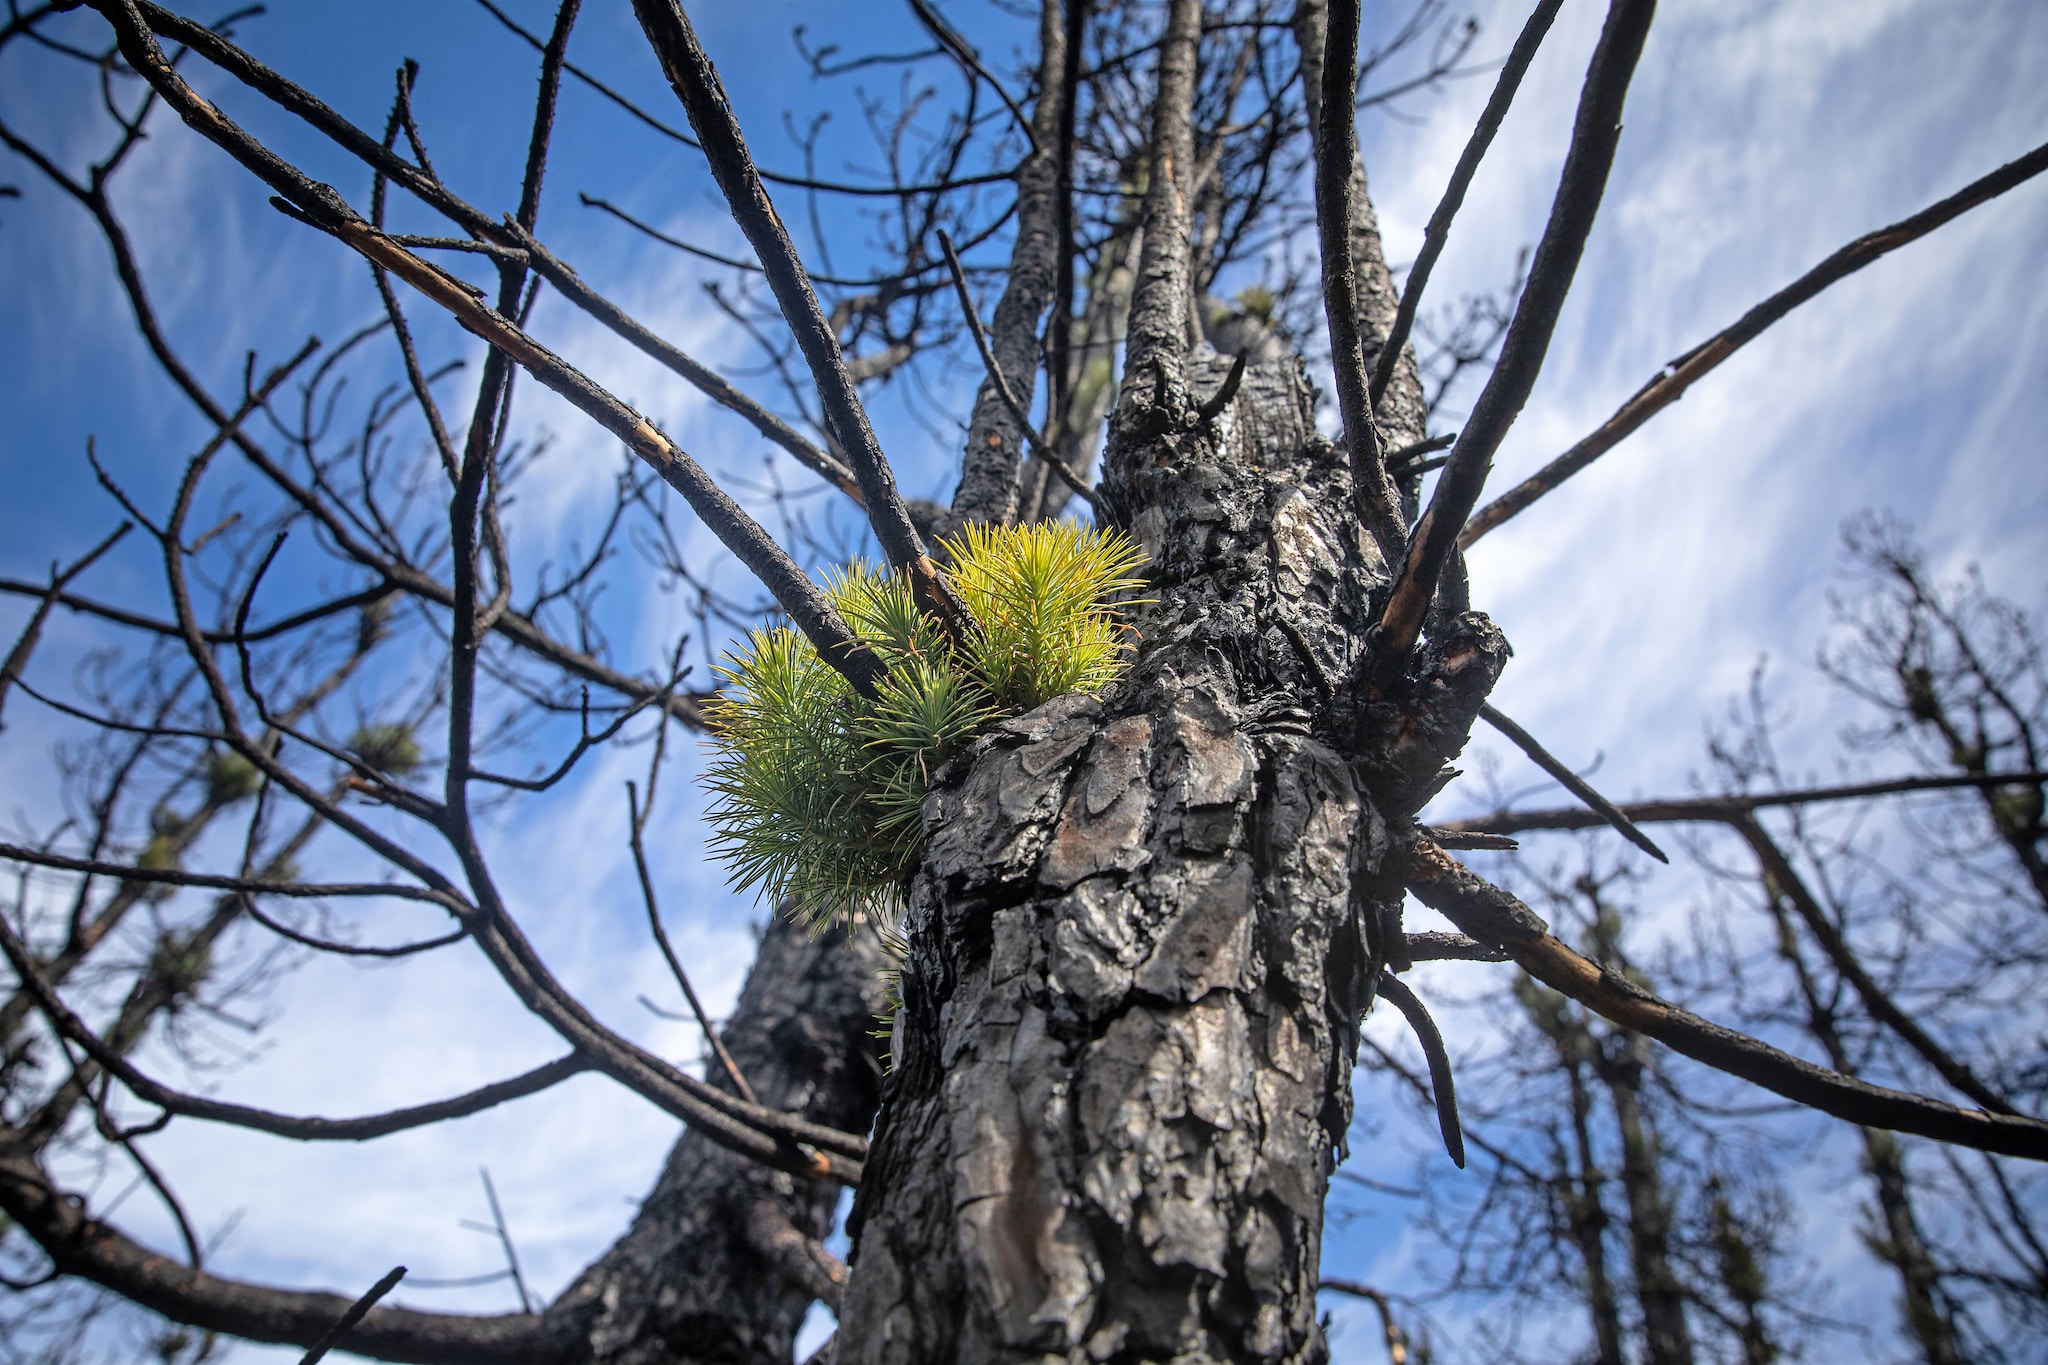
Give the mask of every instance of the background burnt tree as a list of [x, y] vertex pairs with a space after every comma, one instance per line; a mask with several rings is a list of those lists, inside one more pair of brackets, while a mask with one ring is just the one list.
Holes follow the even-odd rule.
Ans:
[[[6, 145], [96, 223], [157, 363], [213, 430], [161, 507], [108, 487], [160, 555], [169, 600], [149, 615], [50, 584], [12, 585], [37, 611], [6, 673], [22, 692], [106, 737], [80, 778], [80, 827], [46, 825], [9, 855], [77, 898], [69, 924], [31, 879], [17, 905], [9, 1136], [0, 1188], [29, 1277], [76, 1276], [199, 1329], [305, 1344], [329, 1331], [346, 1299], [252, 1286], [158, 1259], [62, 1194], [52, 1142], [143, 1166], [153, 1111], [307, 1138], [361, 1137], [472, 1110], [595, 1070], [692, 1125], [632, 1232], [546, 1310], [486, 1318], [373, 1308], [347, 1345], [391, 1359], [781, 1357], [808, 1302], [843, 1300], [845, 1360], [1042, 1354], [1314, 1359], [1322, 1191], [1345, 1132], [1357, 1021], [1388, 969], [1473, 943], [1404, 937], [1403, 885], [1570, 1000], [1828, 1113], [1999, 1151], [2039, 1155], [2042, 1127], [2020, 1113], [1974, 1112], [1810, 1066], [1652, 999], [1541, 928], [1525, 906], [1458, 867], [1414, 820], [1480, 712], [1506, 645], [1467, 605], [1457, 550], [1597, 455], [1755, 333], [1826, 284], [2036, 172], [2039, 152], [1835, 260], [1658, 379], [1557, 469], [1467, 525], [1496, 448], [1533, 384], [1597, 208], [1650, 6], [1617, 3], [1594, 57], [1557, 200], [1485, 381], [1418, 523], [1427, 411], [1382, 251], [1355, 142], [1356, 8], [1046, 7], [1020, 101], [939, 14], [916, 10], [964, 92], [928, 142], [911, 133], [921, 90], [877, 116], [892, 182], [850, 191], [807, 174], [761, 180], [681, 11], [649, 2], [637, 14], [756, 260], [717, 301], [760, 336], [781, 416], [639, 325], [548, 249], [537, 228], [550, 130], [576, 6], [541, 37], [541, 92], [515, 212], [501, 218], [462, 199], [434, 170], [407, 66], [380, 139], [192, 20], [111, 0], [92, 16], [16, 15], [4, 40], [101, 75], [115, 144], [82, 174], [11, 130]], [[672, 726], [699, 719], [678, 639], [613, 662], [599, 597], [620, 544], [696, 601], [700, 649], [769, 604], [714, 586], [655, 480], [679, 493], [788, 616], [859, 679], [863, 666], [804, 570], [871, 536], [951, 630], [963, 628], [921, 534], [966, 519], [1055, 514], [1077, 495], [1144, 542], [1154, 564], [1137, 673], [1102, 704], [1068, 699], [1002, 727], [941, 780], [927, 815], [933, 850], [913, 886], [905, 1018], [871, 1154], [873, 959], [775, 930], [702, 1081], [603, 1026], [546, 968], [510, 915], [478, 822], [614, 741], [653, 742], [631, 809], [635, 860]], [[402, 1114], [333, 1122], [262, 1113], [167, 1088], [123, 1056], [151, 1022], [208, 993], [212, 923], [361, 952], [334, 928], [265, 907], [399, 900], [440, 911], [572, 1053], [513, 1082]], [[397, 384], [344, 432], [335, 421], [333, 357], [302, 353], [223, 399], [162, 334], [107, 188], [159, 104], [262, 181], [286, 214], [367, 260], [384, 321], [337, 351]], [[866, 515], [867, 532], [772, 492], [786, 550], [667, 435], [529, 333], [543, 286], [723, 406]], [[959, 492], [947, 509], [900, 495], [859, 396], [970, 354], [940, 231], [1006, 263], [961, 272], [992, 285], [994, 367], [969, 420]], [[552, 390], [629, 447], [610, 519], [576, 562], [519, 576], [515, 500], [527, 462], [507, 417], [520, 373]], [[82, 611], [163, 645], [110, 688], [30, 684], [38, 627], [51, 610]], [[885, 273], [809, 276], [767, 199], [876, 199]], [[311, 128], [370, 180], [356, 208], [185, 83], [200, 64]], [[124, 1003], [101, 1008], [73, 977], [86, 927], [167, 894], [218, 893], [206, 919], [152, 918], [139, 955], [99, 964]], [[421, 357], [418, 314], [440, 311], [492, 345], [467, 383]], [[1312, 342], [1326, 324], [1342, 438], [1326, 440], [1294, 347]], [[322, 834], [373, 870], [355, 882], [301, 880], [283, 858]], [[1425, 8], [1404, 38], [1433, 43], [1413, 81], [1456, 70], [1471, 34]], [[822, 1247], [835, 1181], [860, 1184], [853, 1279]], [[214, 466], [232, 460], [260, 494], [239, 518], [210, 521]], [[195, 872], [205, 829], [247, 802], [246, 829]], [[1498, 87], [1504, 104], [1556, 7], [1523, 32]], [[402, 195], [440, 220], [433, 232], [385, 230]], [[1452, 370], [1488, 354], [1484, 327], [1452, 337]], [[1314, 231], [1316, 270], [1286, 269], [1291, 230]], [[1224, 283], [1253, 261], [1276, 262], [1258, 290]], [[412, 648], [380, 670], [376, 646], [402, 629]], [[481, 286], [422, 259], [440, 251]]]
[[[1627, 805], [1636, 821], [1690, 827], [1690, 852], [1709, 877], [1689, 948], [1666, 965], [1688, 994], [1718, 1001], [1760, 1033], [1800, 1037], [1841, 1071], [1947, 1085], [1995, 1110], [2038, 1103], [2041, 901], [2029, 870], [2040, 850], [2038, 746], [2044, 681], [2036, 618], [1970, 575], [1958, 584], [1940, 584], [1899, 522], [1867, 516], [1849, 523], [1835, 623], [1819, 650], [1819, 670], [1856, 703], [1842, 738], [1844, 776], [1874, 754], [1892, 779], [1821, 784], [1790, 772], [1777, 750], [1784, 724], [1762, 671], [1711, 745], [1711, 779], [1725, 795]], [[1684, 1188], [1703, 1195], [1701, 1253], [1721, 1245], [1716, 1203], [1731, 1186], [1730, 1165], [1702, 1170], [1716, 1150], [1750, 1151], [1733, 1170], [1772, 1169], [1784, 1185], [1855, 1175], [1862, 1242], [1891, 1279], [1900, 1335], [1917, 1360], [2021, 1360], [2039, 1331], [2041, 1189], [2035, 1171], [1990, 1157], [1964, 1159], [1873, 1126], [1857, 1128], [1852, 1154], [1776, 1124], [1702, 1091], [1696, 1079], [1665, 1078], [1658, 1102], [1687, 1115], [1688, 1133], [1671, 1154]], [[1437, 1214], [1450, 1242], [1488, 1247], [1490, 1255], [1443, 1278], [1445, 1292], [1542, 1291], [1544, 1258], [1582, 1250], [1569, 1276], [1582, 1286], [1601, 1344], [1621, 1323], [1607, 1269], [1582, 1249], [1603, 1244], [1594, 1231], [1626, 1218], [1633, 1247], [1637, 1199], [1614, 1200], [1615, 1215], [1587, 1195], [1587, 1177], [1627, 1188], [1631, 1180], [1626, 1142], [1617, 1162], [1595, 1164], [1571, 1127], [1551, 1144], [1576, 1164], [1533, 1172], [1503, 1160], [1497, 1182], [1523, 1196]], [[1515, 996], [1545, 1037], [1597, 1076], [1615, 1055], [1562, 1001], [1523, 984]], [[1461, 828], [1524, 832], [1587, 826], [1581, 812], [1527, 810], [1461, 822]], [[1683, 1291], [1695, 1322], [1746, 1323], [1713, 1303], [1717, 1258], [1698, 1256]], [[1805, 1314], [1781, 1291], [1760, 1300], [1820, 1339], [1852, 1327]], [[1778, 1197], [1764, 1199], [1763, 1246], [1783, 1237], [1792, 1212]], [[1584, 871], [1552, 895], [1596, 904], [1605, 880]], [[1546, 1221], [1525, 1210], [1563, 1180], [1566, 1218]], [[1591, 928], [1661, 917], [1634, 898], [1625, 913], [1589, 919]], [[1647, 1300], [1645, 1358], [1660, 1358]], [[1584, 1083], [1574, 1074], [1567, 1112], [1577, 1116]], [[1512, 1125], [1528, 1111], [1513, 1105], [1498, 1116]], [[1492, 1065], [1521, 1069], [1512, 1051]]]

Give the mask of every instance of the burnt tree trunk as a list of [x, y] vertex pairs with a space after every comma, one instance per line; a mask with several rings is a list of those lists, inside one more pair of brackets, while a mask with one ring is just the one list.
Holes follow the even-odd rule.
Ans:
[[1000, 726], [937, 775], [924, 811], [928, 852], [912, 883], [895, 1061], [853, 1221], [855, 1256], [841, 1320], [838, 1365], [955, 1361], [1316, 1361], [1327, 1357], [1315, 1311], [1324, 1197], [1350, 1118], [1356, 1031], [1400, 916], [1394, 843], [1463, 741], [1507, 650], [1483, 616], [1446, 621], [1398, 701], [1354, 698], [1359, 648], [1392, 575], [1352, 512], [1349, 457], [1314, 431], [1312, 394], [1296, 357], [1252, 363], [1232, 401], [1210, 412], [1229, 368], [1193, 326], [1188, 234], [1193, 142], [1189, 119], [1201, 6], [1175, 0], [1160, 51], [1144, 238], [1131, 308], [1124, 378], [1104, 457], [1103, 506], [1146, 550], [1151, 601], [1131, 613], [1142, 644], [1130, 675], [1100, 700], [1070, 695]]
[[[1324, 1192], [1348, 1123], [1357, 1019], [1370, 1000], [1402, 891], [1389, 874], [1390, 830], [1409, 821], [1506, 653], [1484, 618], [1463, 617], [1431, 651], [1413, 722], [1375, 730], [1363, 756], [1330, 728], [1316, 673], [1342, 678], [1384, 569], [1365, 547], [1350, 507], [1345, 455], [1314, 434], [1298, 361], [1254, 367], [1218, 424], [1193, 421], [1193, 402], [1221, 383], [1224, 362], [1197, 359], [1161, 407], [1119, 411], [1105, 491], [1147, 547], [1157, 603], [1136, 614], [1145, 645], [1132, 675], [1103, 701], [1068, 696], [999, 728], [941, 774], [925, 810], [930, 852], [913, 885], [897, 1059], [855, 1215], [856, 1257], [840, 1334], [840, 1363], [1041, 1359], [1318, 1360], [1324, 1353], [1314, 1311]], [[1289, 634], [1319, 656], [1310, 669]]]
[[[1357, 629], [1371, 577], [1359, 551], [1342, 454], [1313, 436], [1299, 368], [1286, 362], [1248, 373], [1234, 408], [1212, 432], [1188, 425], [1188, 390], [1170, 385], [1167, 408], [1120, 414], [1107, 489], [1147, 543], [1159, 604], [1139, 617], [1147, 647], [1134, 675], [1104, 702], [1069, 696], [1002, 726], [941, 778], [926, 809], [930, 852], [912, 890], [910, 961], [884, 1118], [857, 1207], [857, 1256], [840, 1338], [840, 1362], [1060, 1359], [1309, 1360], [1321, 1349], [1313, 1309], [1326, 1178], [1347, 1123], [1355, 1025], [1381, 961], [1376, 926], [1397, 889], [1374, 880], [1386, 836], [1344, 757], [1308, 731], [1315, 696], [1276, 622], [1290, 619], [1312, 639], [1341, 640]], [[1213, 390], [1225, 367], [1217, 361], [1191, 368]], [[1137, 436], [1149, 419], [1172, 430]]]
[[[838, 1186], [790, 1177], [726, 1150], [692, 1130], [684, 1133], [626, 1235], [578, 1278], [547, 1311], [576, 1345], [567, 1359], [598, 1365], [662, 1365], [684, 1361], [709, 1365], [787, 1365], [803, 1318], [814, 1298], [836, 1305], [844, 1270], [821, 1247], [834, 1215]], [[722, 1038], [760, 1102], [856, 1133], [867, 1129], [879, 1100], [881, 1069], [872, 1031], [881, 1002], [883, 954], [872, 929], [834, 929], [816, 937], [788, 916], [778, 914], [766, 928], [754, 966]], [[709, 1081], [730, 1089], [723, 1072], [707, 1067]]]

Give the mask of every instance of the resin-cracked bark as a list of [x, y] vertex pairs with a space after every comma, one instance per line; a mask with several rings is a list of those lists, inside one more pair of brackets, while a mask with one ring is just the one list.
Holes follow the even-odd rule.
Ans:
[[[1153, 602], [1132, 612], [1143, 643], [1131, 676], [1103, 700], [1065, 697], [1000, 727], [940, 774], [925, 812], [930, 849], [913, 887], [896, 1063], [855, 1217], [856, 1256], [840, 1330], [840, 1365], [949, 1361], [1314, 1361], [1325, 1355], [1314, 1309], [1324, 1193], [1348, 1123], [1356, 1028], [1398, 917], [1399, 884], [1383, 874], [1390, 821], [1407, 821], [1420, 766], [1432, 774], [1461, 741], [1504, 648], [1481, 617], [1459, 621], [1468, 647], [1425, 662], [1424, 709], [1376, 706], [1361, 716], [1335, 704], [1387, 572], [1352, 519], [1344, 456], [1312, 430], [1309, 390], [1294, 359], [1252, 366], [1230, 408], [1211, 422], [1198, 413], [1228, 367], [1212, 356], [1166, 376], [1153, 405], [1126, 404], [1114, 420], [1104, 497], [1149, 553]], [[1380, 754], [1362, 766], [1352, 750], [1362, 734]]]

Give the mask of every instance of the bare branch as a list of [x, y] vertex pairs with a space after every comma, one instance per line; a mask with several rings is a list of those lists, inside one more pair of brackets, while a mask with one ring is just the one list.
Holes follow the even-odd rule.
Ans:
[[929, 559], [840, 354], [838, 342], [793, 245], [765, 190], [719, 79], [677, 0], [635, 0], [634, 9], [704, 148], [707, 161], [735, 219], [760, 259], [775, 297], [798, 342], [818, 390], [827, 425], [847, 455], [860, 486], [868, 518], [888, 562], [908, 576], [920, 600], [957, 645], [975, 629], [965, 607]]
[[1459, 1169], [1465, 1168], [1466, 1156], [1452, 1070], [1442, 1036], [1421, 1001], [1407, 985], [1391, 972], [1385, 972], [1379, 981], [1379, 994], [1395, 1005], [1405, 1018], [1422, 1048], [1429, 1068], [1433, 1098], [1442, 1137], [1449, 1155]]
[[[1003, 374], [977, 313], [962, 270], [949, 235], [942, 228], [937, 234], [967, 323], [983, 363], [990, 384], [1016, 428], [1029, 443], [1033, 453], [1060, 477], [1076, 495], [1084, 499], [1100, 520], [1104, 512], [1095, 492], [1069, 464], [1041, 438]], [[1014, 491], [1015, 462], [1011, 461], [1011, 482]], [[1233, 374], [1241, 374], [1242, 358]]]
[[[180, 1265], [86, 1214], [82, 1204], [54, 1185], [33, 1158], [11, 1151], [0, 1157], [0, 1206], [49, 1256], [56, 1270], [103, 1286], [174, 1321], [263, 1342], [308, 1346], [324, 1337], [353, 1304], [336, 1294], [290, 1290], [227, 1279]], [[526, 1314], [478, 1318], [379, 1307], [366, 1314], [351, 1332], [348, 1349], [389, 1361], [434, 1365], [527, 1365], [560, 1359], [568, 1345], [560, 1324]]]
[[1480, 878], [1424, 839], [1411, 845], [1407, 884], [1417, 897], [1477, 940], [1500, 945], [1519, 966], [1547, 985], [1609, 1019], [1658, 1040], [1696, 1061], [1759, 1085], [1790, 1100], [1851, 1122], [2037, 1161], [2048, 1161], [2048, 1121], [1962, 1109], [1930, 1098], [1877, 1086], [1797, 1058], [1754, 1038], [1713, 1023], [1653, 995], [1618, 972], [1606, 970], [1549, 933], [1546, 923], [1517, 898]]
[[[1562, 5], [1562, 0], [1539, 0], [1505, 60], [1494, 88], [1462, 152], [1443, 195], [1426, 225], [1423, 244], [1403, 283], [1398, 308], [1371, 379], [1368, 398], [1376, 410], [1390, 382], [1411, 329], [1430, 276], [1446, 242], [1448, 231], [1480, 164], [1509, 109], [1526, 72]], [[1389, 467], [1399, 464], [1397, 457], [1388, 456]]]
[[711, 1023], [683, 967], [674, 952], [664, 928], [642, 841], [643, 815], [639, 807], [636, 787], [628, 782], [630, 844], [644, 904], [652, 931], [662, 955], [683, 993], [708, 1045], [714, 1052], [739, 1095], [748, 1102], [758, 1104], [759, 1100]]
[[[1349, 450], [1355, 512], [1389, 565], [1396, 561], [1407, 547], [1407, 528], [1399, 494], [1387, 475], [1384, 446], [1368, 392], [1359, 314], [1357, 268], [1352, 251], [1351, 224], [1355, 215], [1353, 166], [1358, 157], [1355, 110], [1358, 33], [1361, 16], [1358, 0], [1330, 0], [1325, 9], [1327, 31], [1318, 126], [1315, 131], [1315, 199], [1325, 313], [1344, 437]], [[1397, 351], [1382, 351], [1383, 367]]]
[[[795, 188], [849, 196], [905, 199], [1014, 180], [1018, 169], [1013, 167], [972, 176], [952, 177], [928, 183], [889, 186], [859, 185], [761, 169], [759, 173], [765, 181]], [[697, 139], [659, 119], [580, 66], [566, 61], [562, 68], [650, 130], [694, 149], [702, 149]], [[513, 20], [489, 0], [477, 2], [504, 26], [537, 50], [543, 50], [543, 41]], [[937, 55], [934, 50], [922, 55]]]
[[0, 670], [0, 712], [4, 712], [7, 693], [25, 669], [39, 642], [42, 628], [52, 606], [62, 600], [65, 587], [123, 539], [133, 527], [133, 522], [125, 522], [91, 550], [68, 566], [53, 569], [48, 586], [37, 593], [37, 604]]
[[447, 310], [461, 323], [619, 438], [679, 492], [717, 536], [756, 575], [825, 658], [865, 695], [872, 695], [883, 669], [872, 653], [860, 645], [825, 595], [751, 516], [718, 487], [694, 460], [639, 414], [530, 337], [503, 314], [488, 307], [467, 285], [403, 249], [358, 216], [330, 187], [316, 183], [280, 159], [195, 93], [170, 66], [130, 0], [95, 0], [115, 28], [125, 55], [191, 127], [223, 148], [293, 205], [304, 219], [400, 277]]
[[[1764, 793], [1659, 800], [1626, 804], [1617, 808], [1635, 823], [1730, 822], [1756, 810], [1965, 788], [1985, 789], [2007, 785], [2048, 783], [2048, 772], [2030, 771], [1894, 778], [1868, 783]], [[1590, 810], [1553, 808], [1520, 812], [1504, 812], [1447, 823], [1445, 830], [1459, 834], [1510, 834], [1523, 831], [1587, 829], [1608, 822]]]
[[1572, 138], [1548, 222], [1496, 365], [1463, 429], [1409, 545], [1407, 556], [1380, 619], [1370, 659], [1371, 685], [1380, 692], [1394, 687], [1405, 669], [1443, 569], [1457, 545], [1457, 535], [1482, 491], [1494, 454], [1531, 392], [1597, 213], [1620, 136], [1622, 106], [1655, 9], [1654, 0], [1614, 0], [1583, 86]]
[[148, 1077], [93, 1031], [55, 995], [12, 928], [0, 922], [0, 945], [21, 983], [58, 1034], [81, 1048], [92, 1060], [141, 1099], [175, 1115], [223, 1123], [302, 1141], [364, 1141], [477, 1112], [541, 1091], [590, 1068], [589, 1063], [573, 1053], [518, 1076], [448, 1099], [364, 1117], [339, 1119], [292, 1116], [179, 1092]]
[[1992, 1113], [2013, 1114], [2020, 1112], [1931, 1037], [1869, 975], [1813, 895], [1792, 863], [1751, 811], [1728, 822], [1755, 854], [1770, 889], [1786, 898], [1842, 978], [1849, 983], [1873, 1018], [1892, 1031], [1955, 1089]]
[[1663, 863], [1669, 864], [1669, 857], [1622, 812], [1563, 763], [1548, 752], [1524, 729], [1489, 704], [1481, 705], [1480, 715], [1547, 773], [1557, 780], [1633, 844]]
[[316, 1365], [334, 1345], [340, 1342], [378, 1301], [391, 1291], [407, 1273], [407, 1267], [399, 1265], [382, 1277], [350, 1306], [329, 1332], [316, 1341], [301, 1359], [300, 1365]]
[[1593, 432], [1517, 486], [1476, 513], [1460, 535], [1460, 547], [1467, 547], [1491, 530], [1516, 515], [1621, 442], [1662, 409], [1677, 401], [1697, 381], [1785, 315], [1849, 275], [2048, 169], [2048, 144], [2044, 144], [1914, 215], [1859, 238], [1840, 249], [1790, 285], [1753, 307], [1730, 327], [1671, 361]]

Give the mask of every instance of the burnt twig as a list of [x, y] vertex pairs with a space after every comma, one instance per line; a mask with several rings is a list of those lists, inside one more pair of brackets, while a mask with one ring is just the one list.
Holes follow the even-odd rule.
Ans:
[[467, 285], [398, 246], [357, 215], [331, 187], [315, 182], [281, 159], [194, 92], [173, 69], [129, 0], [94, 0], [116, 30], [124, 55], [187, 123], [296, 205], [303, 215], [377, 265], [385, 267], [450, 312], [462, 324], [628, 445], [689, 502], [702, 520], [757, 577], [822, 654], [859, 691], [872, 697], [884, 670], [879, 660], [858, 642], [823, 592], [756, 521], [713, 481], [691, 457], [641, 415], [533, 339], [504, 314], [487, 306]]
[[1480, 715], [1547, 773], [1557, 780], [1629, 841], [1661, 862], [1669, 864], [1669, 857], [1621, 811], [1537, 742], [1527, 731], [1501, 713], [1489, 703], [1481, 706]]
[[[1525, 24], [1501, 70], [1494, 89], [1454, 169], [1448, 185], [1426, 226], [1423, 244], [1404, 281], [1398, 306], [1369, 385], [1369, 400], [1376, 411], [1395, 370], [1435, 264], [1447, 240], [1447, 234], [1478, 167], [1506, 115], [1522, 79], [1562, 5], [1562, 0], [1541, 0]], [[1398, 463], [1394, 456], [1388, 456], [1389, 466]]]
[[400, 1265], [392, 1269], [351, 1305], [329, 1332], [316, 1341], [301, 1359], [300, 1365], [313, 1365], [320, 1360], [354, 1328], [375, 1304], [394, 1288], [407, 1273], [407, 1267]]
[[[1621, 808], [1633, 822], [1647, 823], [1728, 822], [1755, 810], [1933, 791], [2048, 783], [2048, 771], [2020, 771], [1895, 778], [1867, 783], [1776, 792], [1662, 800], [1633, 803]], [[1505, 835], [1520, 831], [1584, 829], [1601, 822], [1602, 817], [1578, 808], [1554, 808], [1521, 812], [1506, 811], [1451, 823], [1443, 832], [1463, 837], [1481, 834]]]
[[133, 527], [134, 522], [124, 521], [118, 528], [92, 549], [68, 566], [53, 568], [48, 586], [39, 593], [37, 604], [0, 670], [0, 712], [4, 712], [4, 706], [8, 691], [26, 667], [40, 639], [41, 631], [51, 609], [62, 597], [65, 587], [123, 539]]
[[1662, 409], [1677, 401], [1694, 383], [1789, 312], [1860, 269], [2048, 169], [2048, 144], [2044, 144], [1914, 215], [1859, 238], [1840, 249], [1790, 285], [1753, 307], [1731, 326], [1675, 359], [1649, 380], [1598, 428], [1530, 477], [1476, 513], [1459, 536], [1463, 548], [1522, 511], [1626, 438]]
[[915, 592], [953, 644], [962, 645], [976, 628], [965, 606], [928, 557], [844, 363], [837, 338], [794, 247], [769, 198], [717, 74], [677, 0], [634, 0], [634, 9], [702, 145], [707, 161], [735, 219], [761, 262], [773, 294], [802, 351], [819, 394], [827, 426], [847, 456], [861, 489], [869, 521], [888, 563], [908, 576]]
[[1385, 972], [1379, 983], [1379, 993], [1401, 1012], [1415, 1034], [1428, 1064], [1434, 1102], [1441, 1134], [1448, 1153], [1456, 1166], [1462, 1170], [1467, 1163], [1452, 1070], [1441, 1034], [1419, 998], [1391, 972]]
[[943, 228], [937, 234], [966, 321], [990, 381], [1009, 414], [1031, 446], [1033, 453], [1062, 479], [1076, 495], [1084, 499], [1100, 521], [1104, 512], [1095, 492], [1069, 464], [1041, 438], [1002, 372], [968, 290], [964, 273], [949, 235]]
[[1620, 136], [1622, 106], [1655, 9], [1654, 0], [1614, 0], [1583, 86], [1574, 131], [1549, 219], [1494, 370], [1479, 397], [1419, 522], [1384, 610], [1369, 661], [1371, 689], [1383, 692], [1393, 687], [1404, 672], [1445, 566], [1456, 547], [1458, 534], [1481, 493], [1495, 452], [1532, 390], [1598, 210]]
[[1620, 973], [1603, 968], [1551, 934], [1542, 918], [1510, 893], [1483, 880], [1423, 838], [1410, 845], [1406, 883], [1420, 901], [1446, 915], [1460, 929], [1483, 942], [1496, 943], [1531, 976], [1604, 1017], [1650, 1037], [1703, 1064], [1751, 1082], [1785, 1098], [1849, 1122], [2035, 1161], [2048, 1161], [2048, 1121], [1961, 1108], [1926, 1096], [1885, 1088], [1790, 1055], [1758, 1039], [1710, 1022], [1649, 992]]
[[1351, 222], [1355, 213], [1353, 167], [1358, 155], [1355, 102], [1360, 8], [1358, 0], [1330, 0], [1326, 8], [1327, 36], [1323, 61], [1320, 115], [1315, 134], [1315, 200], [1325, 312], [1331, 343], [1332, 363], [1351, 470], [1355, 511], [1387, 563], [1394, 563], [1407, 545], [1407, 529], [1398, 492], [1387, 475], [1384, 447], [1369, 397], [1359, 316], [1357, 271], [1351, 244]]
[[627, 785], [631, 850], [650, 926], [663, 957], [680, 987], [707, 1042], [741, 1097], [751, 1103], [760, 1102], [712, 1024], [670, 942], [664, 928], [642, 841], [643, 817], [635, 784], [629, 781]]

